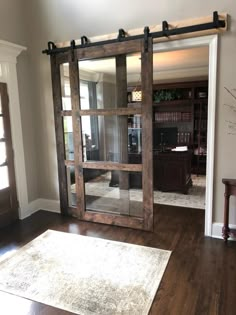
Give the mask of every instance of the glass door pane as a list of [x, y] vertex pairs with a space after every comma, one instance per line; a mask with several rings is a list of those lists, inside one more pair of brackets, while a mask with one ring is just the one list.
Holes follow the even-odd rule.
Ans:
[[[132, 117], [123, 115], [122, 117], [114, 115], [105, 116], [103, 115], [86, 115], [81, 117], [82, 138], [83, 152], [83, 161], [107, 161], [134, 164], [142, 164], [142, 138], [141, 115], [134, 115]], [[122, 136], [127, 138], [122, 141], [126, 141], [127, 145], [125, 148], [121, 145], [121, 132], [125, 134]], [[139, 123], [135, 125], [133, 121], [138, 119]], [[134, 117], [138, 116], [138, 118]]]
[[[0, 116], [0, 190], [4, 189], [8, 187], [9, 187], [9, 180], [8, 167], [6, 164], [7, 159], [6, 150], [6, 144], [4, 138], [5, 134], [4, 129], [3, 116]], [[0, 99], [0, 115], [2, 115], [2, 109], [1, 96]]]
[[65, 159], [68, 160], [74, 160], [74, 152], [73, 135], [72, 116], [66, 116], [64, 117], [63, 118], [64, 136], [65, 154]]
[[70, 110], [72, 109], [71, 104], [71, 92], [70, 88], [69, 71], [69, 64], [67, 63], [65, 63], [60, 66], [60, 71], [61, 79], [60, 77], [61, 82], [61, 86], [62, 102], [62, 110]]
[[[88, 115], [82, 114], [81, 121], [83, 156], [83, 162], [88, 163], [87, 167], [83, 169], [83, 173], [85, 189], [85, 202], [86, 210], [101, 213], [106, 213], [143, 218], [143, 206], [142, 173], [141, 169], [142, 161], [142, 118], [140, 109], [140, 114], [131, 115], [119, 114], [124, 110], [136, 107], [137, 103], [130, 100], [128, 90], [128, 81], [130, 85], [129, 91], [141, 90], [141, 53], [89, 60], [79, 62], [80, 80], [80, 109], [87, 111]], [[106, 169], [99, 169], [99, 163], [105, 163], [109, 162], [122, 165], [129, 164], [131, 170], [125, 171], [114, 168]], [[139, 170], [132, 171], [132, 164], [140, 165]], [[96, 168], [89, 168], [89, 162], [98, 163]], [[138, 105], [141, 110], [141, 99]], [[99, 115], [99, 111], [103, 111], [104, 114]]]
[[67, 178], [68, 196], [68, 203], [70, 207], [75, 207], [77, 203], [76, 201], [77, 197], [76, 192], [75, 175], [75, 170], [74, 166], [70, 166], [66, 167]]
[[86, 207], [87, 211], [93, 211], [103, 213], [110, 213], [120, 215], [128, 215], [143, 218], [143, 203], [142, 180], [142, 172], [129, 172], [114, 170], [110, 171], [104, 170], [84, 169], [85, 181]]
[[3, 117], [0, 116], [0, 139], [4, 138], [4, 128], [3, 121]]
[[80, 81], [80, 107], [82, 110], [93, 109], [102, 109], [113, 108], [117, 107], [116, 104], [116, 60], [114, 56], [109, 58], [100, 58], [91, 60], [79, 61]]
[[3, 142], [0, 142], [0, 165], [6, 162], [6, 146], [5, 142], [1, 141]]
[[0, 166], [0, 190], [4, 189], [5, 188], [9, 187], [9, 182], [8, 167], [6, 166]]

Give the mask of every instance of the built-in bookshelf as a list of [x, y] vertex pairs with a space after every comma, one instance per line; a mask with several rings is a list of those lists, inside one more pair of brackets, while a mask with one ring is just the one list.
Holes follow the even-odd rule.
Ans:
[[190, 112], [180, 112], [176, 111], [178, 112], [155, 112], [154, 115], [154, 121], [157, 122], [188, 122], [192, 120], [192, 113]]
[[[199, 174], [204, 174], [206, 170], [207, 135], [207, 114], [208, 108], [207, 104], [208, 100], [208, 81], [197, 81], [193, 82], [187, 82], [164, 84], [153, 84], [153, 119], [154, 139], [153, 144], [157, 143], [154, 136], [158, 137], [158, 128], [164, 130], [177, 128], [176, 129], [177, 138], [176, 143], [177, 146], [186, 146], [193, 152], [192, 165], [193, 172]], [[141, 140], [141, 130], [142, 126], [140, 116], [136, 115], [128, 118], [129, 136], [133, 128], [133, 134], [136, 127], [139, 131], [135, 134], [139, 134]], [[136, 106], [142, 102], [132, 102], [132, 91], [134, 87], [129, 87], [128, 92], [128, 98], [129, 106]], [[139, 144], [139, 151], [140, 149], [141, 141], [140, 139]], [[136, 86], [135, 91], [139, 90]], [[157, 133], [155, 134], [156, 129]]]

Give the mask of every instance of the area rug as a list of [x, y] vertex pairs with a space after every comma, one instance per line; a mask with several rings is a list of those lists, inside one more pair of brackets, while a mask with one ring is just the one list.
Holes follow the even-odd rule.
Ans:
[[[205, 210], [205, 198], [206, 180], [206, 176], [202, 175], [196, 175], [192, 174], [191, 176], [193, 184], [189, 189], [188, 194], [184, 194], [176, 192], [168, 192], [154, 191], [154, 202], [155, 204], [176, 206], [181, 207], [193, 208]], [[106, 173], [96, 178], [91, 180], [85, 184], [86, 195], [90, 196], [94, 196], [102, 198], [114, 198], [113, 203], [116, 203], [115, 199], [120, 199], [120, 192], [119, 188], [109, 186], [110, 180], [110, 172]], [[131, 201], [142, 202], [143, 196], [143, 192], [139, 189], [129, 189], [129, 197]], [[76, 204], [75, 187], [76, 186], [72, 185], [72, 197], [74, 204]]]
[[120, 315], [144, 315], [148, 313], [157, 290], [170, 257], [170, 251], [124, 243], [66, 233], [49, 230], [44, 233], [14, 253], [10, 256], [3, 256], [0, 261], [0, 290], [7, 292], [81, 315]]

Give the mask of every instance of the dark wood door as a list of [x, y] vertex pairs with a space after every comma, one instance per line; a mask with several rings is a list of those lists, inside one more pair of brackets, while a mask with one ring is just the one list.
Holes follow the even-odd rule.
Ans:
[[10, 122], [8, 94], [7, 93], [7, 85], [4, 83], [0, 83], [0, 228], [10, 223], [14, 220], [18, 218], [18, 206], [16, 194], [16, 185], [14, 167], [13, 153], [11, 133]]
[[[153, 212], [152, 127], [152, 38], [147, 42], [141, 39], [80, 48], [62, 55], [58, 54], [51, 56], [52, 78], [57, 148], [61, 209], [61, 213], [72, 215], [82, 220], [97, 222], [147, 230], [153, 230]], [[140, 66], [135, 80], [141, 84], [142, 96], [140, 103], [130, 104], [127, 97], [127, 86], [132, 74], [132, 62], [136, 62]], [[140, 122], [137, 131], [137, 140], [136, 150], [143, 156], [137, 161], [133, 162], [129, 160], [129, 136], [130, 132], [129, 123], [130, 117]], [[139, 180], [139, 192], [132, 191], [132, 180], [136, 176]], [[118, 184], [112, 188], [112, 177], [116, 173], [118, 177]]]

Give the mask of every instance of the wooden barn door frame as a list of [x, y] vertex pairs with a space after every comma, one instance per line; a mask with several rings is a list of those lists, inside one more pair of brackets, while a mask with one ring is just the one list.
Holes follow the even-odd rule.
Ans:
[[[153, 74], [153, 66], [152, 37], [144, 39], [138, 39], [125, 42], [118, 42], [99, 46], [75, 49], [59, 54], [51, 55], [51, 63], [52, 83], [54, 107], [58, 166], [59, 180], [60, 200], [61, 210], [62, 214], [75, 216], [82, 220], [135, 228], [149, 231], [153, 229], [153, 169], [152, 146], [152, 96]], [[142, 106], [138, 108], [119, 107], [114, 109], [92, 110], [80, 110], [79, 84], [79, 75], [78, 62], [82, 60], [109, 57], [116, 57], [117, 63], [123, 59], [121, 57], [127, 54], [141, 52], [141, 68]], [[114, 115], [119, 116], [137, 114], [142, 114], [142, 164], [135, 164], [108, 162], [83, 162], [83, 156], [81, 122], [81, 116], [86, 115]], [[143, 217], [137, 217], [118, 214], [99, 213], [92, 211], [86, 211], [85, 206], [85, 192], [83, 172], [85, 168], [90, 168], [108, 170], [115, 170], [132, 172], [137, 171], [142, 171], [143, 203]], [[69, 74], [71, 90], [72, 111], [63, 111], [62, 102], [61, 81], [60, 66], [64, 63], [69, 63]], [[72, 115], [74, 142], [74, 161], [65, 160], [64, 134], [63, 125], [63, 117], [67, 115]], [[68, 200], [66, 166], [74, 166], [76, 183], [77, 207], [69, 207]]]

